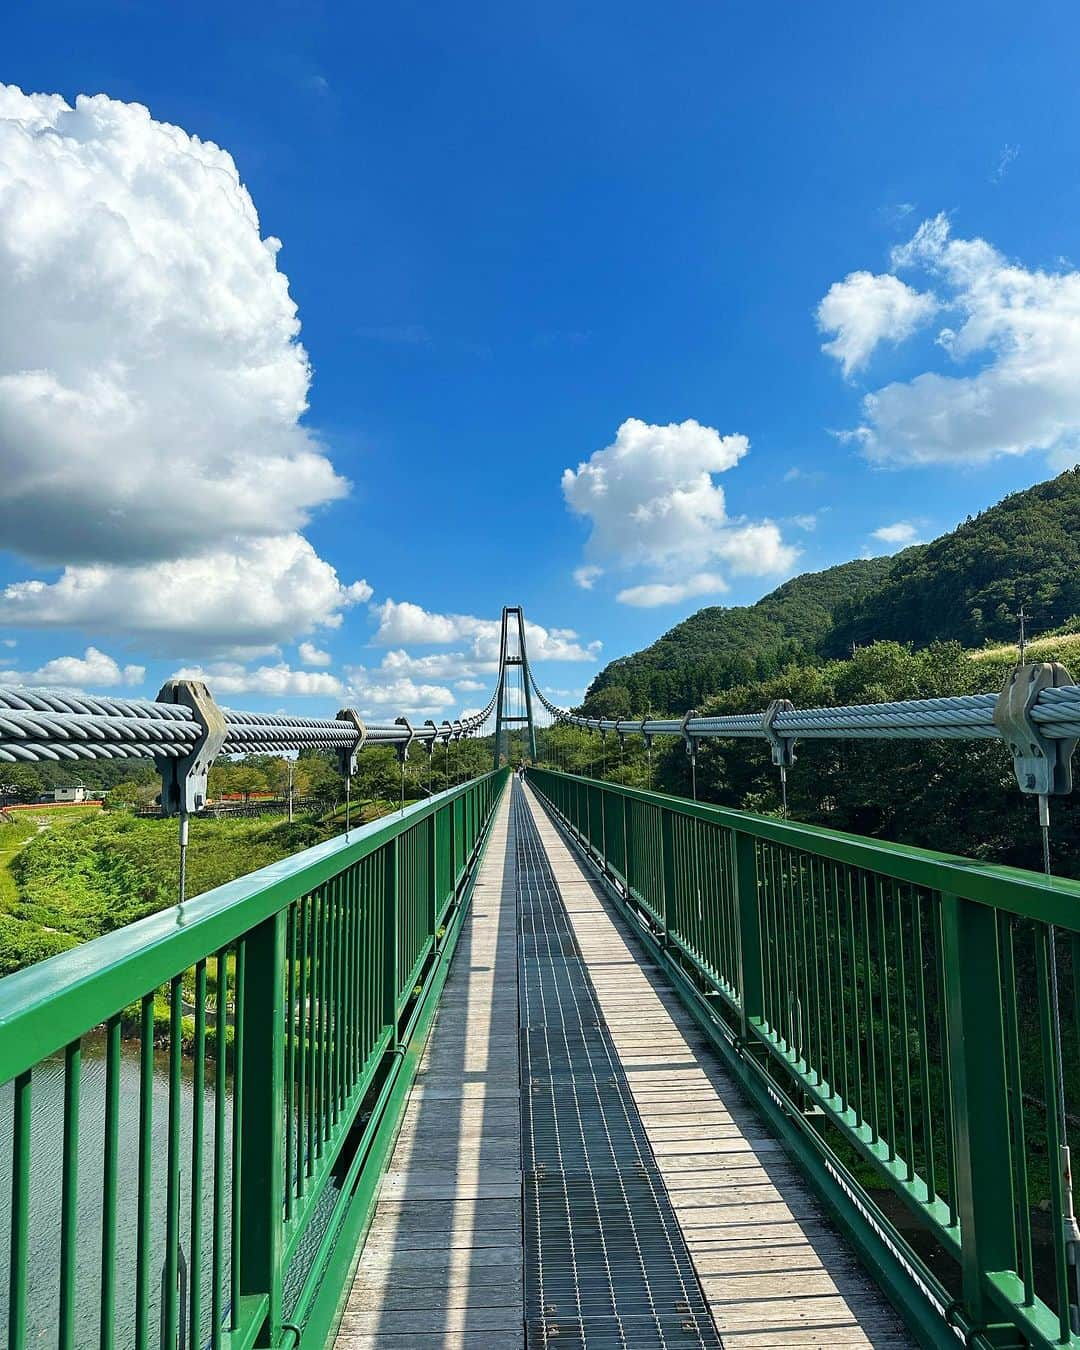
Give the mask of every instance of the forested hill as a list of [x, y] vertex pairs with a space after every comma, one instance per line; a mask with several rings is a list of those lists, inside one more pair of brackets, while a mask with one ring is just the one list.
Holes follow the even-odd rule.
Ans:
[[590, 686], [584, 705], [591, 714], [636, 716], [649, 712], [681, 712], [723, 689], [765, 681], [791, 660], [806, 665], [878, 640], [894, 640], [921, 648], [937, 640], [957, 640], [969, 647], [1016, 637], [1016, 610], [1023, 602], [1036, 633], [1059, 627], [1080, 613], [1080, 471], [1078, 467], [1008, 498], [928, 545], [914, 546], [893, 557], [861, 560], [794, 578], [749, 607], [707, 607], [685, 620], [644, 650], [608, 664]]
[[614, 661], [598, 674], [586, 694], [585, 707], [594, 715], [621, 715], [683, 711], [720, 689], [774, 676], [783, 665], [817, 651], [832, 629], [835, 612], [844, 600], [867, 593], [883, 581], [895, 559], [875, 557], [792, 578], [750, 607], [709, 607], [698, 611], [643, 650]]
[[922, 647], [936, 640], [957, 640], [969, 647], [1016, 638], [1016, 611], [1022, 602], [1036, 632], [1056, 628], [1080, 613], [1080, 468], [1076, 468], [1011, 496], [926, 546], [899, 554], [879, 585], [868, 594], [838, 608], [836, 623], [822, 650], [840, 656], [852, 645], [892, 638]]

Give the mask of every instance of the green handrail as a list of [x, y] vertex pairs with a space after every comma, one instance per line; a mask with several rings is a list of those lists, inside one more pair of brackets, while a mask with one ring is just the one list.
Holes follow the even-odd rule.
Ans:
[[333, 1321], [353, 1254], [464, 916], [476, 864], [508, 775], [501, 769], [0, 980], [0, 1215], [11, 1214], [0, 1230], [0, 1341], [12, 1350], [52, 1343], [64, 1350], [177, 1347], [321, 1346]]
[[[1072, 1209], [1063, 1167], [1059, 1090], [1076, 1093], [1080, 1015], [1080, 884], [541, 769], [529, 769], [529, 780], [587, 852], [731, 1067], [782, 1137], [925, 1344], [994, 1346], [1077, 1346], [1075, 1267], [1065, 1219]], [[1067, 939], [1059, 967], [1061, 1008], [1054, 1005], [1051, 924]]]

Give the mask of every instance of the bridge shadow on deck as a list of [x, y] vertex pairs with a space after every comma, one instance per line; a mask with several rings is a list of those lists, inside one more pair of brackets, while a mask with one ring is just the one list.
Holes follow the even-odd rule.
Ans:
[[507, 793], [498, 811], [471, 904], [420, 1069], [409, 1098], [398, 1139], [335, 1343], [338, 1350], [404, 1350], [422, 1346], [461, 1350], [520, 1350], [523, 1338], [520, 1100], [518, 1041], [517, 926], [514, 849]]

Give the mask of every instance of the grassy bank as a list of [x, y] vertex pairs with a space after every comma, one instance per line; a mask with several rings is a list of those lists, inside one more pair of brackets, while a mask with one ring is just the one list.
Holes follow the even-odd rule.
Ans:
[[[63, 812], [17, 812], [11, 823], [0, 823], [0, 977], [176, 903], [179, 881], [176, 821], [138, 818], [124, 811], [72, 808]], [[194, 896], [337, 834], [344, 826], [344, 810], [323, 818], [304, 816], [291, 823], [281, 816], [246, 819], [199, 819], [192, 822], [188, 860], [188, 894]], [[352, 820], [357, 825], [397, 808], [398, 802], [354, 802]]]

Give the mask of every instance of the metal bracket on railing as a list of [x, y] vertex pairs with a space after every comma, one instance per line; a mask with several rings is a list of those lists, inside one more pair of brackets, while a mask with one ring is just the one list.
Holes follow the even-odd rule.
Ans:
[[1043, 689], [1056, 688], [1074, 683], [1065, 666], [1057, 661], [1019, 666], [1013, 671], [997, 699], [992, 721], [1012, 751], [1014, 770], [1019, 788], [1023, 793], [1043, 796], [1068, 794], [1072, 788], [1072, 757], [1077, 744], [1076, 739], [1058, 740], [1045, 737], [1031, 718], [1031, 711]]
[[432, 732], [430, 740], [425, 741], [425, 748], [430, 758], [433, 753], [436, 741], [439, 735], [438, 728], [432, 719], [426, 719], [422, 726], [431, 728]]
[[692, 795], [693, 800], [697, 802], [697, 739], [689, 729], [689, 723], [691, 719], [697, 716], [697, 709], [689, 709], [682, 718], [681, 731], [685, 744], [685, 748], [690, 758]]
[[697, 738], [689, 729], [689, 724], [692, 719], [697, 717], [698, 713], [697, 709], [690, 709], [685, 714], [682, 720], [681, 727], [681, 734], [684, 740], [686, 751], [692, 756], [696, 756], [696, 744]]
[[651, 749], [653, 737], [651, 733], [646, 730], [647, 722], [648, 719], [642, 719], [640, 726], [640, 733], [643, 740], [644, 746], [647, 750]]
[[337, 713], [336, 720], [349, 723], [356, 729], [358, 737], [356, 744], [350, 749], [343, 749], [338, 752], [339, 765], [343, 776], [350, 780], [357, 770], [356, 756], [363, 747], [367, 737], [367, 731], [366, 726], [356, 710], [351, 708], [344, 708]]
[[788, 699], [778, 699], [771, 702], [762, 718], [762, 731], [770, 746], [773, 764], [782, 769], [790, 768], [795, 760], [795, 752], [796, 738], [783, 736], [776, 731], [774, 726], [777, 716], [781, 713], [794, 711], [794, 704]]
[[412, 725], [405, 716], [399, 716], [395, 721], [395, 725], [404, 726], [409, 734], [405, 742], [398, 742], [395, 748], [399, 761], [403, 766], [407, 759], [409, 748], [416, 738], [416, 734]]
[[188, 754], [177, 758], [165, 757], [155, 758], [155, 766], [162, 779], [161, 803], [164, 814], [186, 816], [200, 811], [206, 803], [208, 770], [224, 745], [227, 730], [224, 715], [213, 699], [204, 682], [192, 680], [168, 680], [157, 694], [156, 702], [182, 705], [190, 710], [193, 719], [200, 726], [200, 736]]

